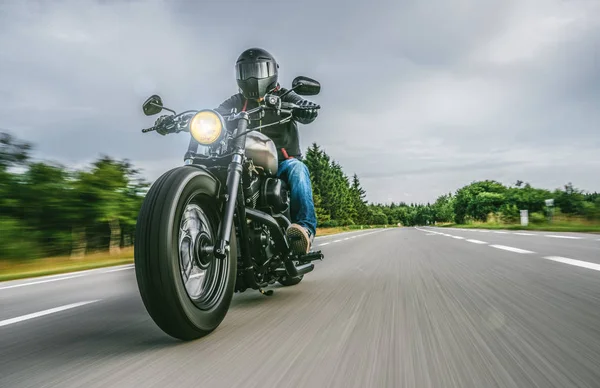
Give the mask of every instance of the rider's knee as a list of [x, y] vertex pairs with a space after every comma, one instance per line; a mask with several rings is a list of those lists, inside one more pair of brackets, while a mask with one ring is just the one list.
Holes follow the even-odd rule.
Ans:
[[310, 183], [310, 174], [307, 166], [301, 161], [297, 159], [292, 159], [290, 163], [289, 174], [288, 174], [290, 179], [307, 179]]

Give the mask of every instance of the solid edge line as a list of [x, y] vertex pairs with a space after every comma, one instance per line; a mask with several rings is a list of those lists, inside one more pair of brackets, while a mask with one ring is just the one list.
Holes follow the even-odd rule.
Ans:
[[98, 302], [100, 300], [93, 300], [91, 301], [87, 301], [75, 303], [54, 308], [13, 318], [0, 321], [0, 327], [6, 326], [12, 324], [36, 318], [55, 313], [78, 307], [92, 303]]
[[123, 264], [121, 265], [113, 266], [109, 266], [85, 270], [79, 271], [66, 272], [61, 274], [50, 275], [44, 276], [35, 276], [21, 279], [7, 280], [0, 282], [0, 285], [15, 282], [26, 282], [24, 283], [14, 284], [7, 286], [0, 286], [0, 290], [9, 288], [13, 288], [17, 286], [38, 284], [56, 280], [64, 280], [76, 277], [98, 274], [104, 273], [107, 269], [111, 270], [126, 267], [132, 266], [135, 264]]
[[35, 281], [24, 283], [17, 284], [6, 286], [0, 287], [0, 290], [10, 289], [15, 288], [27, 286], [40, 284], [58, 281], [76, 278], [85, 276], [87, 275], [81, 274], [75, 274], [77, 275], [73, 275], [56, 278], [48, 279], [39, 281]]

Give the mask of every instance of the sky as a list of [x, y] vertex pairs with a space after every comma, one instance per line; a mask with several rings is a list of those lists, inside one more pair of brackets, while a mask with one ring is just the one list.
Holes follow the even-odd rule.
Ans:
[[163, 137], [155, 133], [141, 134], [141, 129], [151, 126], [156, 118], [143, 116], [141, 105], [154, 92], [162, 96], [164, 104], [176, 110], [214, 108], [237, 91], [233, 64], [242, 50], [260, 46], [273, 54], [280, 64], [280, 83], [288, 87], [295, 76], [304, 75], [321, 81], [322, 92], [309, 99], [323, 106], [315, 123], [300, 126], [302, 149], [316, 142], [351, 175], [357, 173], [370, 202], [433, 202], [436, 198], [477, 180], [493, 179], [512, 186], [518, 179], [551, 190], [572, 181], [575, 187], [600, 192], [600, 3], [596, 0], [433, 0], [330, 1], [204, 0], [198, 1], [2, 0], [0, 4], [0, 129], [34, 144], [36, 158], [55, 161], [72, 168], [83, 168], [101, 155], [130, 160], [151, 181], [167, 170], [182, 164], [190, 135], [185, 133]]

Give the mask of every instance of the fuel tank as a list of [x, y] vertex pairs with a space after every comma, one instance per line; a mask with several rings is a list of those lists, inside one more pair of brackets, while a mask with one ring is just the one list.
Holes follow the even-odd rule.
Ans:
[[254, 165], [263, 168], [267, 174], [275, 176], [278, 170], [278, 159], [276, 147], [273, 141], [265, 135], [257, 131], [253, 131], [246, 134], [245, 156], [253, 160]]

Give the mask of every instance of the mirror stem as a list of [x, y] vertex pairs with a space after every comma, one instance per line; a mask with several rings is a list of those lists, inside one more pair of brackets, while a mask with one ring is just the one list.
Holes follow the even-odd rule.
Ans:
[[173, 110], [168, 108], [161, 105], [160, 105], [150, 102], [149, 104], [163, 109], [173, 113], [174, 114], [176, 114], [176, 111]]
[[300, 86], [302, 85], [300, 83], [299, 85], [295, 85], [297, 86], [291, 88], [287, 91], [278, 97], [282, 98], [296, 89]]

